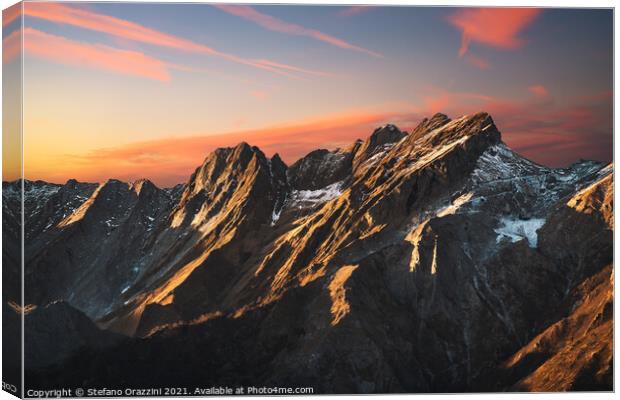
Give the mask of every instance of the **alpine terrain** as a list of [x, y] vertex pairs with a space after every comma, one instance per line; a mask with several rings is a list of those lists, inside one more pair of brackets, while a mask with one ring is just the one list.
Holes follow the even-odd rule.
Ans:
[[[613, 166], [584, 160], [562, 169], [547, 168], [525, 159], [502, 143], [500, 132], [488, 114], [480, 113], [451, 120], [441, 113], [424, 120], [409, 133], [389, 124], [378, 128], [366, 139], [337, 150], [317, 149], [288, 167], [277, 154], [270, 159], [258, 148], [245, 143], [212, 151], [184, 184], [162, 190], [146, 179], [130, 183], [111, 179], [98, 185], [71, 180], [62, 185], [36, 181], [24, 181], [25, 305], [19, 306], [19, 287], [4, 291], [3, 303], [15, 320], [25, 313], [26, 388], [82, 387], [87, 388], [246, 386], [312, 387], [315, 393], [355, 393], [613, 390]], [[3, 183], [4, 274], [20, 275], [21, 181]]]

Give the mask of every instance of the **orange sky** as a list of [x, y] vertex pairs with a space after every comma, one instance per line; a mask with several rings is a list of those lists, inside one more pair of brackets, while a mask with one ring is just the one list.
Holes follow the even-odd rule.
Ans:
[[[611, 111], [605, 107], [611, 98], [611, 92], [606, 92], [584, 99], [580, 107], [556, 108], [551, 96], [543, 86], [536, 85], [525, 89], [533, 94], [525, 101], [517, 102], [471, 93], [445, 92], [426, 98], [421, 107], [411, 106], [408, 111], [374, 113], [364, 110], [335, 114], [262, 128], [218, 134], [175, 137], [129, 143], [124, 145], [106, 147], [82, 154], [63, 154], [56, 159], [55, 168], [35, 170], [36, 163], [29, 163], [27, 173], [55, 182], [63, 182], [68, 175], [82, 181], [98, 182], [111, 177], [124, 180], [132, 180], [148, 176], [161, 186], [169, 186], [184, 181], [212, 150], [218, 147], [233, 146], [243, 141], [259, 147], [268, 157], [278, 152], [286, 163], [290, 164], [314, 149], [346, 147], [357, 139], [366, 139], [375, 128], [386, 123], [393, 123], [405, 130], [410, 130], [425, 116], [430, 116], [436, 112], [447, 112], [452, 118], [486, 109], [493, 116], [507, 144], [536, 161], [559, 165], [567, 157], [577, 160], [581, 153], [591, 148], [597, 149], [605, 139], [605, 129], [595, 127], [598, 121], [606, 118]], [[579, 133], [586, 128], [592, 130], [592, 135], [585, 137]]]
[[[23, 3], [24, 28], [20, 33], [21, 14], [16, 6], [3, 12], [3, 62], [5, 73], [19, 75], [22, 37], [24, 53], [23, 121], [25, 177], [62, 183], [71, 178], [86, 181], [148, 178], [165, 187], [184, 181], [215, 147], [233, 146], [242, 141], [258, 146], [270, 157], [277, 152], [289, 164], [316, 148], [337, 148], [367, 137], [379, 125], [392, 122], [402, 129], [411, 129], [424, 117], [440, 111], [453, 117], [485, 110], [492, 114], [507, 143], [534, 160], [552, 166], [566, 165], [579, 158], [611, 160], [612, 124], [611, 14], [606, 10], [562, 10], [531, 8], [332, 7], [223, 5], [79, 3]], [[19, 112], [5, 103], [5, 132], [19, 132]], [[19, 168], [5, 168], [5, 180], [19, 177]], [[4, 79], [16, 83], [4, 90], [16, 92], [18, 79]]]

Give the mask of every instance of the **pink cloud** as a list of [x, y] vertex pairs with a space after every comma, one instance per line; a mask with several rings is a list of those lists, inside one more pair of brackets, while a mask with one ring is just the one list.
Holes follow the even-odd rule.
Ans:
[[4, 27], [10, 24], [21, 16], [22, 3], [17, 3], [12, 6], [7, 8], [2, 11], [2, 26]]
[[471, 54], [466, 54], [464, 57], [467, 63], [468, 63], [473, 66], [482, 70], [487, 70], [491, 67], [488, 61], [482, 58], [475, 56], [470, 53]]
[[300, 72], [306, 74], [318, 76], [331, 76], [333, 75], [326, 72], [307, 69], [279, 63], [273, 61], [262, 59], [258, 59], [260, 60], [255, 60], [257, 64], [268, 67], [272, 67], [280, 69], [284, 71]]
[[365, 13], [372, 10], [372, 7], [366, 6], [350, 6], [340, 11], [337, 15], [343, 17], [349, 17]]
[[533, 85], [529, 87], [528, 88], [528, 92], [529, 91], [536, 96], [542, 98], [548, 97], [549, 96], [549, 92], [547, 88], [545, 86], [541, 85]]
[[266, 100], [269, 96], [269, 95], [270, 94], [265, 91], [259, 90], [255, 90], [250, 92], [250, 95], [255, 98], [262, 101], [262, 100]]
[[444, 93], [438, 95], [428, 96], [424, 98], [423, 103], [423, 111], [426, 111], [430, 114], [438, 113], [439, 112], [443, 112], [447, 109], [453, 106], [455, 101], [454, 96], [448, 93]]
[[84, 43], [70, 40], [62, 37], [49, 34], [30, 28], [25, 28], [23, 32], [24, 36], [24, 47], [26, 54], [40, 58], [68, 65], [108, 71], [126, 75], [138, 76], [161, 81], [168, 81], [170, 77], [164, 62], [135, 51], [122, 50], [103, 45]]
[[130, 40], [159, 46], [175, 48], [195, 52], [217, 52], [209, 47], [192, 42], [188, 40], [154, 30], [133, 22], [106, 15], [100, 14], [87, 10], [58, 3], [35, 2], [26, 4], [24, 9], [25, 15], [32, 17], [48, 20], [56, 23], [76, 26], [82, 28], [100, 32]]
[[[25, 15], [58, 23], [70, 25], [103, 33], [124, 39], [189, 52], [204, 54], [283, 75], [291, 75], [280, 67], [269, 65], [239, 56], [217, 50], [208, 46], [179, 37], [158, 31], [133, 22], [79, 8], [57, 3], [34, 2], [25, 4], [24, 9]], [[276, 64], [292, 68], [296, 67], [274, 62]]]
[[524, 29], [533, 22], [536, 17], [541, 13], [542, 9], [530, 8], [469, 8], [460, 10], [448, 17], [450, 23], [461, 30], [462, 34], [459, 55], [463, 56], [468, 52], [471, 42], [477, 42], [492, 47], [502, 49], [513, 49], [522, 46], [525, 41], [519, 36]]
[[218, 4], [213, 4], [213, 6], [225, 12], [245, 19], [251, 21], [265, 29], [290, 35], [304, 36], [328, 43], [334, 46], [345, 49], [361, 52], [375, 57], [382, 58], [383, 56], [376, 52], [354, 45], [343, 40], [317, 30], [308, 28], [281, 20], [275, 17], [261, 13], [250, 6], [240, 5]]
[[465, 92], [458, 92], [450, 91], [440, 88], [434, 87], [430, 87], [426, 89], [430, 94], [423, 96], [422, 105], [418, 112], [424, 115], [440, 112], [449, 113], [452, 115], [460, 115], [472, 112], [476, 112], [482, 110], [486, 104], [492, 103], [495, 99], [493, 97], [477, 93]]
[[2, 50], [3, 64], [6, 64], [21, 55], [22, 43], [22, 38], [20, 30], [16, 30], [3, 38], [3, 48]]

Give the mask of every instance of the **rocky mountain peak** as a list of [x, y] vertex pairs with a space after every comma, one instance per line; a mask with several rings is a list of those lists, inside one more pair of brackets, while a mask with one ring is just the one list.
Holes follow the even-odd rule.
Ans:
[[139, 179], [132, 183], [131, 185], [133, 189], [138, 196], [141, 196], [143, 193], [147, 195], [155, 192], [160, 190], [154, 183], [147, 179]]
[[283, 184], [287, 183], [286, 173], [288, 169], [287, 165], [283, 161], [277, 153], [269, 160], [270, 169], [270, 173], [272, 177], [278, 180]]
[[128, 186], [130, 185], [126, 182], [113, 178], [109, 178], [111, 179], [108, 179], [102, 183], [102, 187], [113, 187]]
[[368, 139], [364, 141], [356, 152], [353, 162], [353, 167], [355, 168], [378, 152], [386, 149], [406, 136], [406, 133], [404, 133], [393, 124], [389, 124], [376, 128]]
[[80, 205], [74, 212], [58, 223], [58, 227], [65, 228], [81, 221], [97, 220], [105, 218], [112, 219], [127, 212], [127, 205], [134, 203], [137, 197], [136, 193], [132, 189], [132, 185], [128, 183], [115, 179], [108, 179], [97, 187], [89, 198]]
[[450, 143], [457, 140], [478, 135], [482, 135], [489, 138], [490, 141], [494, 143], [500, 141], [501, 135], [490, 115], [484, 111], [476, 114], [464, 116], [455, 120], [450, 121], [431, 131], [421, 139], [434, 146]]
[[340, 149], [332, 150], [320, 149], [312, 151], [302, 158], [291, 165], [287, 171], [288, 181], [292, 188], [299, 190], [317, 190], [344, 179], [351, 174], [354, 151], [358, 148]]
[[[236, 179], [241, 175], [245, 173], [247, 168], [252, 164], [256, 168], [268, 168], [268, 161], [263, 152], [256, 147], [250, 146], [247, 142], [242, 142], [234, 147], [217, 148], [206, 157], [202, 165], [198, 167], [187, 183], [184, 196], [188, 196], [213, 187], [221, 178], [232, 179]], [[256, 160], [253, 164], [251, 160]]]
[[241, 163], [242, 165], [246, 165], [252, 157], [257, 156], [264, 158], [264, 154], [256, 146], [250, 146], [247, 142], [242, 142], [233, 148], [232, 156], [230, 156], [229, 163]]
[[117, 198], [128, 196], [134, 197], [136, 193], [132, 190], [134, 186], [130, 183], [115, 179], [109, 179], [101, 184], [99, 186], [93, 195], [95, 202], [110, 202]]
[[376, 128], [370, 136], [364, 143], [361, 150], [362, 152], [367, 151], [373, 151], [376, 147], [384, 145], [397, 142], [403, 138], [406, 134], [393, 124], [387, 124], [381, 127]]
[[403, 137], [404, 135], [396, 125], [391, 124], [387, 124], [376, 128], [370, 136], [368, 141], [375, 143], [380, 144], [378, 145], [396, 141]]
[[433, 129], [440, 126], [444, 125], [452, 120], [445, 114], [438, 112], [433, 115], [427, 122], [430, 127], [434, 127]]
[[78, 186], [79, 182], [75, 179], [70, 179], [65, 183], [65, 187], [70, 188], [75, 188]]
[[414, 128], [410, 134], [413, 140], [417, 140], [417, 139], [425, 134], [446, 124], [452, 120], [449, 117], [442, 113], [437, 113], [430, 118], [425, 118]]
[[278, 153], [275, 153], [272, 157], [271, 159], [272, 165], [278, 165], [279, 167], [283, 167], [287, 168], [286, 164], [285, 164]]

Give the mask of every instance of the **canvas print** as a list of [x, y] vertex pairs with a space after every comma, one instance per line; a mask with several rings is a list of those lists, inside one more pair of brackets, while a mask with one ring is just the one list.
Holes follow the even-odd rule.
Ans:
[[214, 3], [47, 2], [26, 1], [3, 10], [3, 137], [2, 236], [3, 390], [19, 397], [81, 397], [516, 392], [613, 391], [613, 384], [613, 28], [613, 9], [222, 4]]

